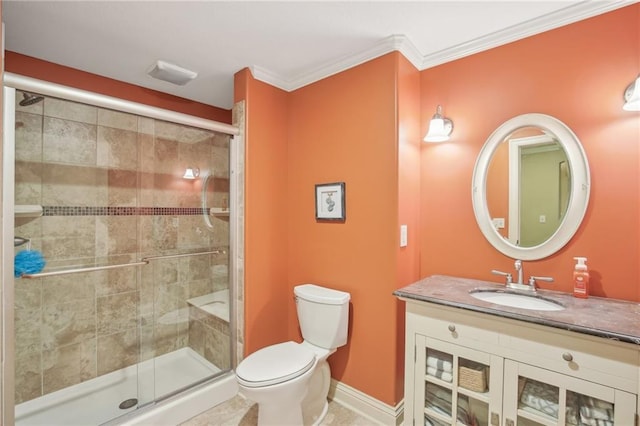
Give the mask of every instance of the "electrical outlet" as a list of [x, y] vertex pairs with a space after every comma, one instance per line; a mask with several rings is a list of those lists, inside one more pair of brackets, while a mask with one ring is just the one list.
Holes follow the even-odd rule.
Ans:
[[505, 219], [503, 218], [493, 218], [492, 221], [493, 224], [496, 229], [503, 229], [505, 226]]

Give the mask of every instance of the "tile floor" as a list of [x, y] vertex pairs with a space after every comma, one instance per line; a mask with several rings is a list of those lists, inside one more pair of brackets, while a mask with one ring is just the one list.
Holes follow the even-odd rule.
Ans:
[[[209, 410], [181, 424], [181, 426], [257, 426], [258, 406], [254, 402], [246, 400], [242, 396], [238, 395], [236, 397]], [[328, 412], [325, 418], [319, 426], [368, 426], [377, 425], [373, 421], [361, 416], [334, 401], [330, 401]]]

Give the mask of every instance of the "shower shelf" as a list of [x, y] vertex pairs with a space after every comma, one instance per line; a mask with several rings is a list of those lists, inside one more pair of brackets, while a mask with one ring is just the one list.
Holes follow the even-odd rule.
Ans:
[[15, 205], [14, 213], [15, 211], [15, 217], [40, 217], [43, 213], [43, 209], [41, 205]]
[[214, 208], [210, 208], [210, 215], [221, 216], [228, 216], [229, 214], [229, 210], [228, 208], [224, 208], [212, 207]]

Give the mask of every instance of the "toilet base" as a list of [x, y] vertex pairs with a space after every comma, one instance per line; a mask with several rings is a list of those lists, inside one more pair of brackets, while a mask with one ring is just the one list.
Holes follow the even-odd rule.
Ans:
[[[280, 408], [282, 407], [275, 407], [270, 404], [258, 404], [258, 425], [273, 426], [291, 425], [318, 426], [324, 419], [328, 411], [328, 402], [326, 399], [320, 411], [316, 416], [315, 420], [309, 423], [304, 418], [302, 409], [298, 410], [288, 410], [284, 412]], [[273, 419], [277, 419], [277, 423], [273, 423]]]
[[328, 409], [328, 400], [327, 400], [331, 377], [329, 365], [325, 359], [319, 361], [309, 382], [307, 395], [302, 402], [303, 421], [305, 426], [313, 426], [317, 425], [323, 420], [327, 413]]
[[328, 357], [336, 350], [323, 350], [319, 348], [314, 348], [316, 355], [316, 364], [301, 376], [289, 381], [264, 387], [246, 387], [240, 380], [239, 385], [239, 392], [248, 399], [258, 402], [258, 426], [318, 426], [325, 417], [328, 411], [328, 395], [331, 379], [330, 365], [326, 362]]
[[302, 426], [304, 422], [303, 416], [302, 403], [308, 392], [308, 386], [315, 370], [314, 366], [312, 368], [300, 376], [290, 381], [269, 386], [253, 388], [245, 386], [239, 382], [239, 392], [246, 398], [258, 403], [258, 426]]
[[303, 417], [301, 408], [296, 409], [292, 407], [288, 407], [287, 409], [283, 409], [283, 407], [268, 403], [262, 404], [258, 403], [258, 419], [257, 426], [280, 426], [287, 425], [296, 426], [303, 425]]
[[318, 426], [324, 419], [328, 411], [328, 400], [325, 400], [325, 402], [320, 414], [319, 415], [316, 420], [311, 426]]

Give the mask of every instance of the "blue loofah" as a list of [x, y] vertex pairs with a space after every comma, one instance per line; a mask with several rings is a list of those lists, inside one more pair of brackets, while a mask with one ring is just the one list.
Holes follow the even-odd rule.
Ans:
[[42, 271], [46, 263], [43, 256], [39, 251], [31, 250], [23, 250], [15, 255], [14, 264], [14, 276], [19, 277], [25, 274], [33, 274]]

